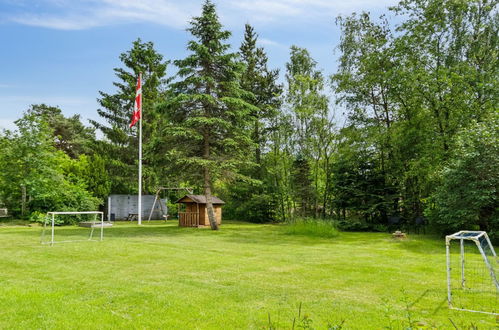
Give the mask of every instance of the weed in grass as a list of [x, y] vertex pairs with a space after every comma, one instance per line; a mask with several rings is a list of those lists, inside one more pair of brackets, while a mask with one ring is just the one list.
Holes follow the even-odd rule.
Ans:
[[[309, 314], [302, 314], [302, 303], [300, 302], [298, 310], [297, 316], [293, 318], [291, 326], [291, 330], [300, 329], [307, 329], [311, 330], [314, 329], [313, 325], [313, 321]], [[339, 330], [343, 329], [343, 326], [346, 320], [343, 320], [337, 324], [332, 324], [334, 323], [329, 322], [326, 327], [327, 330]], [[270, 313], [268, 313], [268, 329], [271, 330], [278, 329], [274, 323], [271, 318]]]
[[345, 320], [342, 320], [341, 322], [335, 325], [334, 325], [330, 323], [328, 323], [327, 328], [327, 330], [339, 330], [343, 329], [343, 326], [345, 322]]
[[413, 320], [413, 314], [411, 310], [411, 306], [412, 304], [410, 302], [409, 297], [405, 289], [401, 289], [402, 296], [401, 300], [404, 304], [405, 318], [406, 318], [408, 327], [405, 329], [410, 330], [412, 330], [417, 323], [418, 322]]
[[[303, 329], [313, 329], [312, 326], [313, 321], [312, 320], [308, 315], [301, 316], [302, 308], [302, 303], [300, 302], [298, 311], [298, 323], [297, 327]], [[293, 320], [293, 325], [292, 329], [294, 330], [295, 329], [296, 321], [297, 320], [295, 317]]]
[[339, 232], [334, 223], [330, 220], [317, 219], [307, 218], [299, 219], [292, 220], [286, 223], [284, 227], [284, 232], [289, 235], [298, 235], [312, 237], [333, 238], [338, 236]]
[[276, 328], [276, 327], [272, 321], [271, 318], [270, 313], [268, 313], [268, 329], [271, 330], [275, 330]]
[[392, 305], [389, 302], [387, 298], [382, 298], [383, 314], [384, 318], [387, 319], [388, 325], [383, 328], [391, 330], [395, 328], [393, 326], [394, 321], [392, 318], [393, 313], [394, 313]]
[[459, 327], [456, 324], [450, 317], [449, 320], [453, 327], [457, 330], [461, 329], [470, 330], [477, 330], [479, 329], [477, 325], [476, 325], [472, 322], [468, 325], [463, 326]]

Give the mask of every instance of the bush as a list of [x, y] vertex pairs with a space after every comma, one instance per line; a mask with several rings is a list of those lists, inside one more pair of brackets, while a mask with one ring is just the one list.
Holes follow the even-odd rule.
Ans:
[[32, 222], [36, 222], [42, 224], [49, 224], [50, 220], [46, 213], [38, 212], [40, 211], [35, 211], [30, 214], [29, 220]]
[[338, 236], [339, 232], [335, 225], [333, 221], [329, 220], [316, 219], [310, 218], [303, 218], [289, 221], [285, 224], [284, 228], [284, 232], [289, 235], [297, 235], [313, 237], [333, 238]]
[[352, 218], [344, 219], [338, 221], [338, 227], [340, 230], [347, 231], [361, 232], [370, 231], [372, 230], [371, 226], [364, 221], [354, 217], [350, 217]]
[[262, 223], [275, 222], [276, 218], [275, 211], [276, 207], [275, 202], [275, 196], [266, 192], [260, 187], [256, 187], [244, 182], [236, 182], [238, 183], [228, 186], [226, 192], [221, 194], [223, 198], [227, 203], [225, 206], [224, 213], [226, 218], [239, 219], [255, 223]]
[[499, 150], [499, 116], [487, 122], [476, 125], [470, 129], [461, 133], [457, 141], [457, 145], [449, 162], [440, 174], [440, 184], [430, 198], [430, 206], [425, 212], [430, 221], [440, 232], [445, 233], [461, 230], [474, 230], [478, 229], [488, 231], [493, 239], [497, 239], [497, 233], [499, 229]]
[[[30, 215], [31, 219], [38, 222], [43, 222], [44, 214], [48, 211], [85, 211], [97, 209], [101, 201], [90, 193], [87, 189], [87, 182], [67, 169], [79, 167], [79, 160], [74, 160], [61, 151], [55, 148], [53, 140], [53, 130], [37, 116], [31, 115], [26, 115], [16, 122], [18, 130], [14, 132], [7, 131], [0, 135], [0, 169], [0, 198], [14, 217]], [[78, 220], [73, 220], [68, 217], [63, 223], [73, 223]], [[21, 210], [21, 202], [24, 198], [25, 202], [25, 210]], [[86, 181], [97, 181], [96, 179]]]
[[[369, 223], [362, 219], [357, 216], [352, 216], [345, 219], [341, 219], [336, 222], [338, 229], [342, 231], [361, 232], [366, 232], [370, 231], [375, 232], [385, 232], [390, 230], [389, 226], [385, 224], [379, 223]], [[396, 229], [401, 229], [400, 227]]]

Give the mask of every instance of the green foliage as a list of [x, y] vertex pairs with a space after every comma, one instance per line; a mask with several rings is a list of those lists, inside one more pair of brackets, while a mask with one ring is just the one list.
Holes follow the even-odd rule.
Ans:
[[279, 70], [270, 70], [267, 65], [268, 59], [267, 55], [262, 47], [256, 47], [258, 37], [253, 28], [249, 24], [245, 24], [245, 31], [244, 40], [240, 48], [240, 56], [245, 68], [241, 75], [240, 82], [241, 88], [250, 93], [245, 93], [244, 97], [246, 101], [254, 106], [251, 110], [250, 117], [252, 128], [251, 136], [255, 146], [255, 163], [260, 166], [260, 171], [255, 173], [257, 177], [261, 177], [262, 172], [261, 159], [262, 150], [267, 144], [269, 137], [269, 133], [272, 129], [271, 120], [275, 118], [281, 104], [282, 85], [278, 84]]
[[291, 176], [292, 196], [294, 199], [296, 206], [295, 208], [298, 215], [303, 216], [313, 214], [313, 210], [312, 205], [315, 197], [310, 173], [311, 171], [309, 163], [300, 153], [293, 161]]
[[91, 153], [92, 149], [92, 145], [95, 141], [95, 136], [93, 128], [85, 127], [81, 122], [80, 115], [75, 115], [71, 117], [67, 118], [63, 116], [60, 108], [50, 106], [43, 104], [37, 104], [32, 106], [27, 110], [27, 114], [38, 117], [48, 125], [52, 129], [54, 138], [54, 144], [57, 149], [62, 151], [72, 158], [76, 158], [80, 155], [87, 153]]
[[227, 203], [224, 207], [224, 217], [231, 219], [244, 219], [249, 222], [260, 223], [272, 222], [276, 221], [276, 199], [275, 195], [267, 191], [268, 187], [260, 181], [252, 181], [238, 180], [228, 184], [221, 189], [224, 199]]
[[3, 170], [0, 173], [1, 199], [13, 214], [25, 216], [32, 212], [95, 210], [98, 204], [98, 199], [91, 196], [83, 182], [66, 174], [64, 168], [67, 163], [78, 162], [55, 148], [53, 138], [53, 131], [42, 118], [28, 111], [25, 116], [15, 122], [18, 127], [18, 132], [5, 132], [0, 140], [2, 152], [0, 156], [0, 163]]
[[188, 43], [188, 49], [191, 53], [185, 59], [174, 61], [178, 69], [178, 81], [172, 84], [170, 96], [161, 107], [169, 121], [169, 125], [165, 126], [169, 150], [166, 152], [174, 164], [181, 167], [186, 178], [194, 180], [202, 178], [205, 194], [208, 200], [207, 207], [212, 229], [217, 229], [211, 204], [211, 191], [214, 180], [222, 178], [230, 179], [245, 177], [238, 169], [251, 167], [252, 163], [247, 151], [254, 148], [248, 129], [250, 113], [260, 110], [247, 102], [248, 92], [243, 90], [240, 85], [240, 77], [244, 68], [237, 60], [237, 54], [228, 52], [230, 47], [226, 42], [231, 35], [229, 31], [224, 30], [219, 20], [213, 3], [206, 1], [203, 5], [201, 16], [193, 18], [188, 29], [195, 39]]
[[499, 230], [499, 118], [496, 114], [485, 122], [463, 131], [459, 134], [455, 148], [447, 166], [441, 171], [439, 179], [440, 184], [429, 200], [430, 206], [426, 212], [430, 220], [445, 232], [453, 231], [478, 229], [488, 231], [492, 237], [497, 238]]
[[187, 58], [174, 62], [179, 68], [178, 76], [181, 80], [172, 84], [172, 92], [174, 96], [166, 100], [162, 107], [171, 124], [166, 127], [171, 137], [172, 159], [186, 169], [191, 169], [195, 177], [203, 177], [203, 170], [208, 169], [216, 178], [223, 174], [238, 174], [237, 167], [244, 164], [247, 159], [246, 148], [252, 146], [246, 127], [249, 113], [252, 107], [241, 98], [245, 92], [240, 88], [238, 79], [243, 68], [236, 60], [236, 54], [227, 52], [229, 45], [224, 43], [230, 37], [230, 32], [223, 30], [216, 14], [214, 5], [210, 2], [205, 2], [202, 15], [193, 19], [189, 30], [197, 40], [190, 41], [188, 47], [191, 53]]
[[336, 226], [332, 220], [328, 219], [301, 218], [300, 218], [298, 218], [291, 220], [287, 221], [284, 225], [284, 232], [289, 235], [298, 235], [312, 237], [333, 238], [338, 236], [339, 232]]
[[265, 151], [268, 147], [275, 121], [281, 102], [282, 86], [277, 81], [279, 74], [279, 70], [270, 70], [267, 65], [268, 58], [263, 48], [256, 46], [258, 37], [250, 25], [246, 23], [244, 40], [240, 48], [240, 60], [244, 66], [240, 79], [241, 88], [246, 91], [243, 95], [244, 100], [253, 106], [248, 116], [248, 133], [253, 141], [254, 155], [248, 155], [254, 164], [239, 169], [239, 173], [253, 179], [238, 179], [222, 186], [226, 189], [222, 193], [227, 203], [223, 213], [228, 217], [235, 219], [245, 219], [249, 221], [258, 223], [275, 221], [278, 203], [269, 172], [270, 165], [265, 160]]
[[383, 172], [379, 165], [380, 163], [379, 155], [369, 147], [369, 141], [366, 137], [368, 133], [364, 130], [359, 130], [352, 126], [341, 131], [343, 139], [338, 148], [339, 154], [332, 165], [332, 203], [336, 209], [337, 217], [340, 221], [341, 228], [345, 230], [376, 230], [380, 224], [386, 224], [387, 216], [397, 214], [396, 193], [395, 187], [389, 185]]
[[143, 42], [137, 38], [130, 50], [121, 54], [120, 59], [125, 68], [114, 68], [114, 71], [118, 81], [113, 83], [117, 90], [114, 94], [99, 91], [101, 97], [97, 100], [102, 108], [96, 110], [105, 123], [90, 120], [94, 127], [103, 133], [105, 140], [98, 141], [95, 146], [95, 151], [104, 159], [106, 170], [112, 178], [110, 190], [114, 193], [132, 193], [137, 191], [137, 183], [136, 176], [138, 160], [138, 124], [131, 128], [129, 126], [131, 119], [136, 91], [137, 77], [142, 73], [143, 84], [142, 88], [143, 102], [142, 122], [143, 128], [144, 190], [152, 192], [157, 185], [161, 184], [161, 169], [158, 169], [154, 146], [157, 142], [154, 136], [162, 126], [163, 120], [156, 111], [155, 105], [163, 95], [167, 81], [165, 77], [168, 62], [163, 60], [163, 56], [155, 51], [153, 42]]
[[[376, 21], [367, 13], [338, 18], [338, 22], [342, 29], [340, 65], [337, 73], [332, 76], [332, 82], [340, 103], [346, 108], [348, 118], [347, 129], [342, 130], [339, 138], [342, 144], [333, 164], [333, 198], [337, 216], [346, 224], [348, 216], [357, 224], [367, 224], [370, 228], [385, 224], [389, 215], [400, 216], [410, 223], [424, 213], [431, 214], [440, 231], [446, 232], [460, 226], [478, 226], [478, 219], [470, 214], [459, 214], [463, 222], [455, 225], [444, 213], [435, 213], [438, 207], [432, 211], [424, 208], [436, 206], [438, 198], [441, 207], [460, 203], [453, 192], [446, 197], [442, 190], [452, 191], [450, 183], [442, 182], [454, 175], [443, 169], [449, 162], [455, 165], [467, 157], [464, 153], [458, 154], [454, 152], [463, 134], [476, 122], [485, 122], [497, 111], [498, 91], [498, 39], [497, 29], [499, 18], [496, 1], [432, 1], [404, 0], [391, 10], [403, 20], [395, 29], [383, 15]], [[468, 196], [471, 209], [476, 209], [480, 203], [490, 202], [491, 190], [478, 184]], [[469, 180], [461, 186], [473, 185], [474, 177], [469, 175]], [[492, 217], [493, 211], [484, 211]], [[439, 187], [440, 182], [448, 188]], [[433, 197], [428, 204], [428, 196]], [[491, 226], [480, 224], [484, 228]]]
[[62, 164], [66, 175], [68, 177], [74, 182], [84, 184], [87, 190], [103, 204], [111, 191], [111, 181], [109, 175], [106, 170], [105, 158], [104, 158], [97, 154], [88, 156], [86, 155], [82, 155], [76, 160], [68, 161]]
[[[237, 54], [228, 43], [231, 33], [223, 28], [213, 3], [208, 0], [203, 3], [201, 16], [192, 18], [188, 31], [194, 36], [187, 46], [189, 53], [184, 59], [175, 61], [178, 71], [176, 80], [165, 79], [167, 63], [150, 42], [134, 41], [131, 49], [120, 56], [124, 68], [116, 68], [115, 93], [100, 92], [98, 112], [104, 122], [91, 122], [105, 135], [103, 140], [95, 141], [93, 130], [83, 127], [78, 116], [66, 118], [56, 106], [33, 105], [21, 124], [19, 133], [8, 132], [0, 136], [0, 165], [5, 169], [0, 175], [0, 201], [26, 217], [29, 212], [57, 208], [90, 207], [98, 198], [100, 204], [109, 193], [136, 193], [137, 128], [129, 128], [137, 75], [143, 72], [144, 118], [144, 190], [152, 193], [157, 186], [190, 186], [210, 197], [212, 187], [227, 201], [225, 215], [257, 222], [289, 221], [295, 217], [334, 218], [342, 229], [383, 231], [390, 227], [390, 217], [398, 217], [410, 225], [426, 214], [441, 233], [468, 227], [497, 232], [497, 126], [497, 105], [499, 101], [499, 16], [497, 0], [452, 1], [430, 0], [403, 0], [389, 10], [399, 18], [396, 26], [385, 16], [376, 18], [365, 12], [336, 19], [341, 30], [339, 68], [330, 78], [333, 95], [328, 94], [327, 80], [307, 49], [292, 45], [283, 84], [279, 84], [279, 70], [269, 69], [266, 51], [258, 45], [258, 37], [252, 26], [246, 24], [244, 39]], [[337, 131], [331, 100], [337, 101], [335, 112], [343, 111], [342, 128]]]
[[268, 152], [261, 157], [261, 165], [263, 170], [253, 176], [261, 179], [264, 186], [262, 189], [272, 202], [273, 207], [274, 219], [278, 221], [288, 220], [296, 216], [313, 216], [317, 217], [326, 215], [330, 200], [329, 180], [331, 175], [330, 166], [331, 157], [334, 150], [334, 127], [328, 105], [328, 99], [325, 93], [324, 79], [321, 71], [317, 69], [317, 64], [306, 49], [294, 46], [290, 50], [290, 59], [286, 66], [286, 89], [282, 99], [284, 103], [280, 112], [268, 119]]
[[[50, 221], [50, 219], [47, 213], [43, 213], [39, 211], [35, 211], [30, 214], [29, 221], [42, 224], [48, 225]], [[62, 224], [60, 218], [57, 218], [57, 223], [55, 224], [59, 225]]]

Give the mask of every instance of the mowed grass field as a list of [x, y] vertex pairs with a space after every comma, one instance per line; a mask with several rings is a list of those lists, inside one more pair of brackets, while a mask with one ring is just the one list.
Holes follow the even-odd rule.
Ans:
[[[225, 222], [220, 231], [214, 232], [208, 229], [178, 228], [176, 222], [163, 223], [158, 221], [139, 226], [129, 223], [118, 223], [112, 228], [106, 229], [104, 242], [74, 242], [49, 246], [39, 244], [41, 229], [36, 227], [0, 226], [0, 329], [110, 329], [115, 328], [148, 329], [261, 329], [266, 328], [291, 329], [295, 318], [295, 327], [308, 325], [316, 329], [325, 329], [342, 323], [344, 329], [403, 329], [413, 322], [416, 328], [455, 329], [449, 318], [461, 329], [473, 325], [481, 329], [491, 329], [498, 325], [494, 316], [448, 310], [446, 300], [445, 247], [443, 239], [413, 235], [406, 241], [394, 241], [387, 233], [341, 233], [335, 238], [313, 238], [286, 234], [281, 225], [262, 225], [239, 222]], [[83, 237], [89, 230], [76, 227], [57, 228], [56, 239]]]

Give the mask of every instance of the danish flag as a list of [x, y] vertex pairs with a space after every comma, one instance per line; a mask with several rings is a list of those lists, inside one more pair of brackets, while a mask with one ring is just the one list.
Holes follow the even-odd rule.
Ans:
[[141, 78], [141, 74], [139, 74], [138, 81], [137, 80], [136, 95], [134, 105], [134, 110], [131, 123], [130, 124], [130, 128], [134, 126], [141, 118], [142, 102], [142, 97]]

